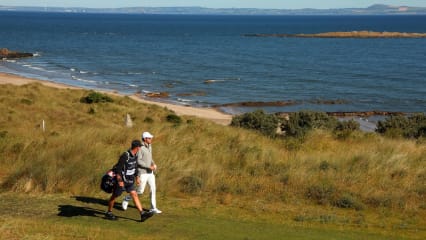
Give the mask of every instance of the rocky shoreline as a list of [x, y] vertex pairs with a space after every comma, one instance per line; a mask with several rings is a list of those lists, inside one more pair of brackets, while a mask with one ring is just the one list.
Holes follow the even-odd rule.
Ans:
[[361, 111], [359, 112], [327, 112], [328, 115], [336, 117], [362, 117], [381, 116], [403, 116], [409, 114], [407, 113], [401, 112], [381, 111]]
[[0, 51], [0, 59], [16, 59], [20, 58], [33, 57], [34, 55], [33, 53], [29, 53], [21, 52], [12, 51], [6, 48], [1, 48]]
[[330, 105], [337, 104], [345, 104], [349, 102], [349, 101], [341, 99], [334, 100], [330, 100], [314, 99], [315, 100], [303, 101], [290, 100], [286, 101], [272, 101], [268, 102], [260, 101], [252, 101], [240, 102], [228, 103], [215, 105], [212, 107], [218, 107], [216, 108], [225, 107], [271, 107], [288, 106], [297, 105], [305, 103], [318, 104]]
[[[353, 112], [325, 112], [327, 115], [332, 116], [338, 118], [351, 118], [355, 117], [366, 118], [374, 116], [402, 116], [407, 115], [412, 113], [397, 112], [387, 111], [355, 111]], [[289, 112], [278, 112], [280, 113], [276, 113], [276, 115], [282, 118], [288, 118]]]
[[249, 37], [270, 37], [293, 38], [426, 38], [426, 33], [417, 33], [395, 32], [385, 32], [363, 31], [349, 31], [347, 32], [329, 32], [321, 33], [307, 34], [303, 33], [299, 34], [245, 34], [242, 36]]

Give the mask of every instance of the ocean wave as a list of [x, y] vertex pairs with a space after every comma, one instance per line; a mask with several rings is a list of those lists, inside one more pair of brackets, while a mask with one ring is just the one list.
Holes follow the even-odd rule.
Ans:
[[38, 66], [34, 66], [30, 64], [25, 64], [21, 66], [29, 68], [31, 69], [45, 72], [49, 72], [50, 71], [46, 69]]
[[153, 91], [145, 90], [140, 91], [145, 94], [154, 93]]
[[69, 71], [74, 72], [76, 72], [80, 74], [86, 74], [97, 75], [97, 73], [95, 72], [93, 73], [89, 71], [85, 70], [80, 70], [76, 68], [72, 67], [73, 68], [69, 68]]
[[193, 102], [195, 101], [188, 99], [178, 98], [176, 99], [180, 102]]
[[82, 82], [95, 83], [97, 82], [93, 80], [90, 80], [79, 78], [75, 76], [71, 76], [72, 79], [75, 80]]
[[205, 80], [204, 83], [208, 84], [209, 83], [221, 82], [225, 82], [225, 80], [221, 79], [207, 79], [209, 80]]
[[211, 83], [219, 82], [234, 81], [238, 81], [242, 79], [240, 78], [223, 78], [221, 79], [210, 79], [204, 80], [204, 83], [208, 84]]

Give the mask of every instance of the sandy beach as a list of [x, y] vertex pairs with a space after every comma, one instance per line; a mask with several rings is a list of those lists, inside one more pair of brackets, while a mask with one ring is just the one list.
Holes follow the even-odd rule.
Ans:
[[[145, 103], [158, 105], [162, 107], [166, 107], [174, 112], [178, 115], [183, 116], [193, 116], [201, 118], [210, 120], [218, 124], [225, 125], [229, 125], [232, 119], [232, 115], [226, 114], [211, 108], [199, 108], [187, 106], [178, 105], [167, 103], [146, 100], [139, 97], [135, 95], [130, 95], [129, 97], [137, 101]], [[12, 84], [17, 86], [31, 83], [36, 82], [40, 83], [46, 86], [57, 88], [66, 89], [66, 88], [73, 89], [83, 89], [78, 87], [48, 81], [28, 78], [6, 73], [0, 73], [0, 84]], [[103, 91], [106, 93], [116, 95], [125, 96], [113, 92]]]
[[[188, 106], [178, 105], [169, 103], [153, 101], [148, 100], [140, 97], [135, 94], [133, 95], [126, 95], [129, 97], [137, 101], [149, 104], [153, 104], [170, 109], [180, 116], [193, 116], [209, 120], [218, 124], [225, 125], [229, 125], [232, 119], [232, 115], [223, 113], [213, 108], [200, 108]], [[58, 83], [50, 81], [28, 78], [6, 73], [0, 73], [0, 84], [6, 84], [21, 85], [28, 84], [33, 82], [37, 82], [49, 87], [65, 89], [84, 89], [79, 87]], [[351, 117], [341, 118], [347, 120], [352, 119], [356, 121], [360, 124], [360, 130], [367, 132], [374, 132], [376, 127], [376, 123], [369, 122], [368, 120], [358, 117], [355, 116]], [[126, 96], [113, 91], [99, 91], [113, 95], [120, 96]]]

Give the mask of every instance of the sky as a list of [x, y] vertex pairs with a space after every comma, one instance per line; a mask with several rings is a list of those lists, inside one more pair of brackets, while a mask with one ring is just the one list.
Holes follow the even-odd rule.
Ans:
[[99, 8], [139, 7], [167, 7], [190, 6], [195, 6], [213, 8], [258, 8], [289, 9], [312, 8], [322, 9], [335, 8], [363, 8], [374, 4], [401, 5], [409, 6], [426, 7], [426, 0], [0, 0], [0, 6], [31, 6], [54, 7], [76, 7]]

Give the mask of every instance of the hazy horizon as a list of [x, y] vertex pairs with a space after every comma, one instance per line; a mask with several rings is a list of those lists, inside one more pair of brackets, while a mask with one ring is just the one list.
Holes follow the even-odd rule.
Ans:
[[286, 1], [278, 0], [254, 0], [250, 1], [244, 0], [217, 0], [213, 1], [201, 0], [185, 0], [181, 1], [173, 0], [147, 0], [143, 1], [131, 0], [121, 0], [123, 1], [109, 0], [102, 1], [96, 0], [76, 0], [68, 2], [65, 2], [61, 0], [0, 0], [0, 5], [7, 6], [49, 7], [73, 7], [96, 8], [111, 8], [134, 7], [195, 7], [218, 8], [248, 8], [271, 9], [291, 9], [314, 8], [319, 9], [342, 8], [364, 8], [376, 4], [380, 4], [402, 6], [407, 6], [426, 7], [426, 0], [413, 1], [393, 0], [386, 1], [382, 0], [349, 0], [345, 1], [337, 0], [326, 0], [322, 1], [312, 0]]

